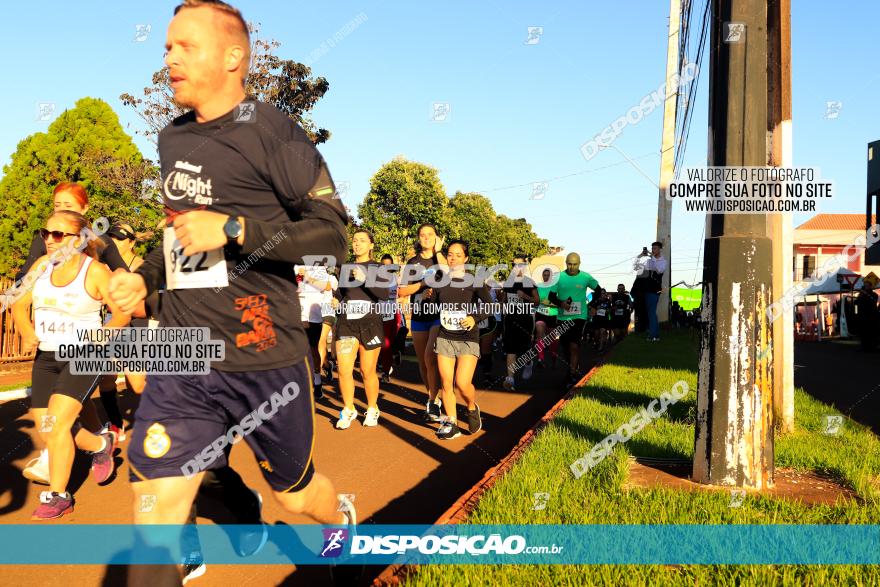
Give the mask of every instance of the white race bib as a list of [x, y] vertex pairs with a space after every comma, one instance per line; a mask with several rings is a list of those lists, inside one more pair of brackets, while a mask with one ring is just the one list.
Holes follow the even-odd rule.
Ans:
[[183, 255], [183, 248], [175, 235], [173, 227], [166, 227], [164, 232], [163, 245], [167, 289], [219, 288], [228, 286], [228, 276], [222, 247], [190, 256]]
[[567, 316], [576, 315], [581, 315], [581, 302], [571, 302], [569, 311], [562, 309], [562, 313]]
[[623, 309], [619, 309], [615, 310], [615, 315], [622, 316], [624, 313]]
[[597, 310], [597, 315], [600, 316], [604, 317], [606, 314], [606, 310], [604, 309], [601, 309]]
[[380, 302], [382, 309], [382, 317], [383, 321], [390, 321], [394, 319], [396, 315], [395, 310], [395, 302], [390, 300], [386, 301]]
[[478, 326], [479, 329], [483, 329], [488, 328], [489, 324], [489, 320], [490, 319], [486, 318], [479, 323]]
[[370, 311], [371, 305], [370, 301], [360, 300], [351, 300], [346, 302], [345, 314], [348, 319], [353, 320], [362, 318]]
[[442, 310], [440, 316], [441, 326], [448, 331], [464, 331], [465, 329], [460, 326], [460, 322], [468, 315], [465, 311], [456, 311]]

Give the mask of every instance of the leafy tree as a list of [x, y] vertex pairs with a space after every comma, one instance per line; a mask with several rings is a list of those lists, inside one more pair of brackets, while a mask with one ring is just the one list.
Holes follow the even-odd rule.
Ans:
[[496, 228], [499, 240], [502, 244], [502, 252], [498, 262], [510, 262], [516, 254], [522, 254], [529, 259], [545, 254], [548, 250], [548, 241], [537, 236], [533, 231], [531, 225], [524, 218], [512, 219], [504, 215], [499, 215], [496, 220]]
[[153, 229], [161, 218], [161, 207], [156, 199], [157, 177], [155, 164], [143, 157], [129, 135], [124, 132], [117, 116], [106, 102], [93, 98], [82, 98], [51, 123], [47, 131], [30, 135], [19, 143], [10, 163], [4, 167], [4, 176], [0, 182], [0, 233], [6, 237], [0, 240], [0, 275], [12, 275], [26, 258], [35, 230], [43, 226], [52, 208], [51, 192], [60, 181], [80, 182], [90, 194], [90, 209], [87, 215], [91, 220], [103, 216], [111, 220], [128, 222], [139, 231]]
[[457, 192], [450, 200], [451, 223], [454, 236], [468, 242], [470, 251], [470, 263], [488, 265], [498, 263], [503, 253], [502, 244], [499, 240], [496, 228], [496, 215], [491, 202], [486, 196], [476, 193], [467, 193]]
[[[328, 130], [317, 126], [307, 114], [329, 89], [329, 82], [324, 77], [312, 78], [310, 67], [296, 61], [282, 59], [275, 54], [281, 43], [274, 40], [266, 40], [258, 37], [259, 27], [250, 22], [251, 39], [251, 61], [245, 87], [247, 94], [261, 101], [272, 104], [300, 124], [315, 144], [325, 143], [332, 135]], [[159, 131], [185, 111], [174, 102], [167, 66], [152, 75], [152, 85], [143, 89], [144, 98], [138, 98], [128, 93], [121, 94], [120, 99], [125, 105], [134, 108], [147, 125], [147, 130], [139, 132], [155, 142]]]
[[376, 240], [375, 253], [377, 257], [388, 252], [398, 258], [402, 258], [417, 239], [416, 231], [419, 225], [426, 222], [433, 223], [442, 235], [450, 235], [449, 199], [446, 195], [436, 169], [425, 164], [397, 158], [379, 168], [370, 181], [370, 190], [358, 208], [361, 225], [372, 232]]
[[447, 197], [435, 169], [425, 164], [399, 158], [382, 166], [371, 179], [371, 189], [357, 210], [363, 226], [372, 231], [376, 239], [376, 256], [389, 253], [399, 258], [403, 257], [416, 239], [416, 229], [422, 222], [434, 223], [447, 242], [453, 238], [462, 238], [470, 243], [470, 263], [488, 265], [509, 262], [517, 251], [532, 257], [544, 254], [548, 248], [548, 240], [539, 238], [525, 219], [513, 219], [496, 214], [490, 200], [482, 194], [457, 192], [452, 198]]

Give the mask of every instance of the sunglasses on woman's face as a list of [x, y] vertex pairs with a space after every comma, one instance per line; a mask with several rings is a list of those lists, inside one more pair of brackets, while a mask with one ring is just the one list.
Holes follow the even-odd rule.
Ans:
[[67, 236], [79, 236], [74, 233], [68, 233], [61, 231], [50, 231], [45, 228], [41, 228], [39, 232], [43, 240], [50, 240], [50, 236], [54, 242], [61, 242]]

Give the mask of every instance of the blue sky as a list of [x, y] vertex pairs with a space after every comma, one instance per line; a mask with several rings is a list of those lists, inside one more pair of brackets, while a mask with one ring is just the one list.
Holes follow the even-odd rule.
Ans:
[[[261, 36], [281, 41], [280, 56], [303, 61], [349, 22], [364, 14], [352, 32], [312, 63], [314, 73], [328, 78], [331, 87], [314, 112], [314, 119], [334, 135], [321, 149], [337, 182], [351, 182], [347, 203], [354, 211], [368, 189], [370, 175], [398, 154], [436, 166], [447, 191], [484, 191], [499, 213], [528, 219], [538, 234], [582, 255], [582, 268], [593, 273], [603, 284], [631, 283], [627, 260], [655, 238], [657, 189], [615, 151], [604, 151], [588, 162], [578, 151], [583, 144], [662, 83], [665, 69], [668, 4], [665, 0], [637, 0], [554, 3], [483, 1], [416, 4], [388, 0], [369, 2], [237, 2], [247, 20], [261, 24]], [[6, 165], [19, 140], [49, 125], [37, 119], [38, 102], [54, 102], [57, 114], [83, 96], [99, 97], [110, 103], [132, 135], [142, 124], [117, 98], [123, 91], [138, 95], [162, 63], [165, 29], [177, 2], [126, 3], [88, 0], [76, 2], [9, 3], [0, 22], [7, 88], [0, 98], [0, 160]], [[836, 182], [837, 196], [818, 210], [826, 212], [862, 212], [864, 207], [866, 143], [880, 138], [875, 97], [879, 85], [871, 24], [880, 21], [880, 3], [862, 0], [839, 3], [796, 2], [793, 11], [793, 105], [794, 165], [820, 167], [824, 176]], [[673, 281], [699, 282], [703, 219], [675, 210], [673, 218]], [[659, 109], [623, 133], [614, 144], [657, 181], [662, 114]], [[705, 165], [707, 137], [705, 75], [693, 121], [685, 164]], [[450, 103], [451, 113], [447, 122], [432, 122], [430, 114], [434, 102]], [[532, 183], [560, 177], [541, 200], [531, 199]], [[826, 101], [843, 103], [837, 119], [825, 119]], [[538, 44], [525, 44], [530, 25], [544, 28]], [[141, 23], [152, 26], [146, 41], [135, 42], [135, 27]], [[145, 155], [154, 157], [152, 144], [139, 137], [135, 138]]]

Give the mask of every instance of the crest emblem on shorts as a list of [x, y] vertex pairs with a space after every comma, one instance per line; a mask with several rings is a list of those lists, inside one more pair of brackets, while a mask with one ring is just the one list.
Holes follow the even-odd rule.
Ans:
[[166, 431], [164, 426], [158, 423], [153, 423], [147, 430], [143, 445], [145, 454], [152, 458], [159, 458], [165, 455], [169, 450], [171, 446], [171, 440]]

